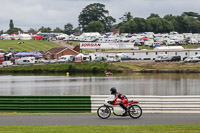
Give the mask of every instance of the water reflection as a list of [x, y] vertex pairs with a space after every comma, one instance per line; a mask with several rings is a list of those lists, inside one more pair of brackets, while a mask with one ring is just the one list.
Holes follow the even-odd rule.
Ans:
[[22, 76], [4, 75], [0, 76], [0, 95], [106, 95], [110, 93], [109, 89], [114, 86], [121, 92], [128, 95], [161, 95], [165, 96], [176, 95], [200, 95], [200, 74], [145, 74], [137, 73], [139, 74], [125, 75], [117, 75], [109, 77], [104, 76], [75, 76], [77, 75], [67, 77], [62, 75], [50, 76]]

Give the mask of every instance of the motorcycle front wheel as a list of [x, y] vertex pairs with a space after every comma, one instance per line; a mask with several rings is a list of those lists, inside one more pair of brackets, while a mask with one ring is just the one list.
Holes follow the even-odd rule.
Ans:
[[109, 107], [104, 106], [100, 106], [97, 111], [98, 116], [103, 119], [106, 119], [110, 117], [111, 113], [111, 111]]
[[142, 110], [140, 106], [138, 105], [131, 105], [128, 109], [128, 113], [130, 116], [131, 117], [134, 119], [136, 119], [140, 117], [141, 117], [142, 113]]

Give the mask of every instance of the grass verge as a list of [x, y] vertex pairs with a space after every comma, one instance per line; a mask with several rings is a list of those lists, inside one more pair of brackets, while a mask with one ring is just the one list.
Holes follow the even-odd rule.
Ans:
[[198, 125], [129, 125], [131, 126], [125, 125], [127, 126], [121, 125], [99, 125], [79, 125], [75, 126], [0, 126], [0, 132], [3, 133], [95, 133], [121, 133], [122, 131], [126, 133], [132, 133], [136, 132], [147, 133], [167, 133], [171, 132], [176, 133], [199, 133], [200, 131], [200, 126]]
[[113, 63], [113, 65], [119, 68], [122, 68], [125, 72], [125, 70], [131, 72], [131, 71], [144, 72], [166, 72], [181, 73], [198, 72], [199, 74], [200, 70], [200, 63], [192, 63], [174, 62], [156, 62], [150, 61], [152, 62], [146, 62], [136, 61], [134, 62], [123, 62]]
[[[35, 51], [33, 50], [37, 49], [37, 51], [46, 51], [52, 48], [60, 47], [62, 47], [54, 43], [48, 41], [38, 40], [0, 40], [0, 49], [2, 49], [4, 51], [11, 51], [10, 47], [16, 51], [21, 51], [19, 52], [25, 51], [29, 52], [31, 51]], [[18, 42], [21, 42], [21, 44], [18, 44]]]
[[114, 66], [108, 63], [104, 62], [89, 62], [87, 63], [71, 63], [53, 64], [40, 65], [24, 66], [16, 66], [5, 68], [0, 68], [0, 73], [64, 73], [68, 72], [73, 73], [104, 73], [104, 71], [119, 72], [123, 71], [121, 69]]

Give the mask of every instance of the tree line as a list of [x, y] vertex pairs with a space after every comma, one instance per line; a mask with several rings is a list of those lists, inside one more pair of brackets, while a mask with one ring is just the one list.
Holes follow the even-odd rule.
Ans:
[[[109, 32], [113, 29], [120, 29], [120, 33], [136, 33], [145, 32], [164, 33], [168, 33], [171, 31], [176, 31], [180, 33], [200, 33], [200, 16], [198, 13], [192, 12], [184, 12], [180, 15], [175, 16], [171, 14], [168, 14], [163, 17], [161, 17], [157, 14], [153, 13], [151, 13], [149, 17], [145, 18], [136, 17], [134, 18], [132, 14], [129, 12], [125, 13], [122, 17], [119, 18], [120, 22], [116, 25], [116, 19], [109, 15], [109, 11], [105, 9], [105, 5], [100, 3], [95, 3], [87, 5], [84, 9], [83, 7], [83, 9], [78, 17], [79, 26], [75, 28], [73, 26], [71, 23], [66, 23], [68, 24], [64, 25], [64, 29], [57, 27], [53, 30], [49, 27], [43, 27], [43, 26], [39, 29], [38, 30], [42, 32], [49, 33], [51, 32], [58, 33], [62, 32], [68, 34], [84, 32], [98, 32], [102, 33]], [[9, 25], [10, 29], [6, 33], [11, 34], [14, 32], [19, 31], [23, 31], [19, 28], [14, 27], [13, 21], [11, 19]], [[31, 27], [29, 31], [35, 31]], [[4, 31], [0, 31], [1, 33]]]

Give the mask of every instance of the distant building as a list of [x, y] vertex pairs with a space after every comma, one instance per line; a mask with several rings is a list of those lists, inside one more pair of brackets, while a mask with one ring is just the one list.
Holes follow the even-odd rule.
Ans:
[[53, 48], [49, 50], [44, 53], [43, 56], [44, 59], [49, 59], [47, 60], [52, 59], [60, 59], [58, 58], [64, 55], [76, 55], [80, 54], [76, 51], [69, 48]]

